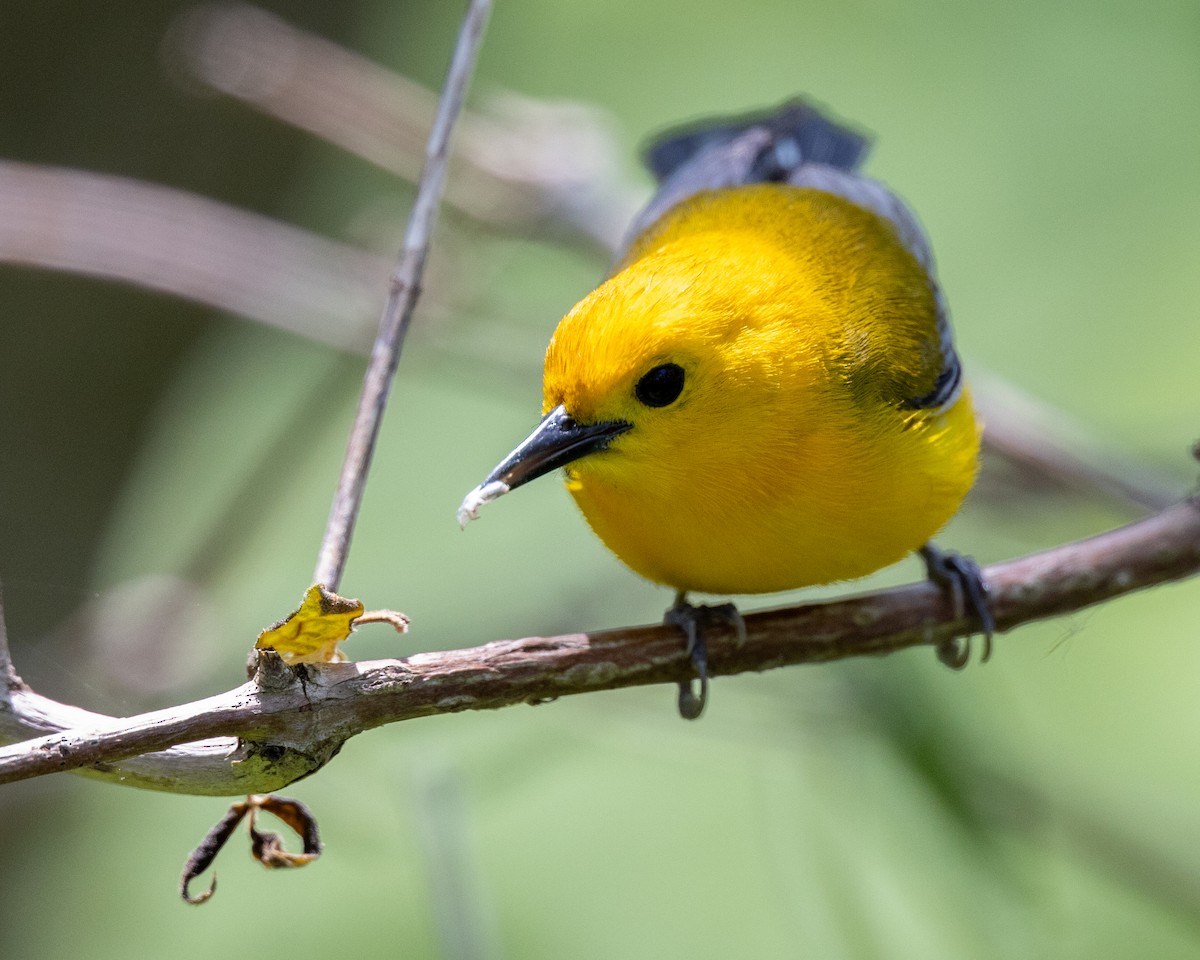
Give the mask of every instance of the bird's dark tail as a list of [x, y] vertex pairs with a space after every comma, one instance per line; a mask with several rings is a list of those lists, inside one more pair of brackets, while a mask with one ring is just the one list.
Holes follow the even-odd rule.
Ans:
[[650, 144], [644, 153], [644, 162], [659, 182], [663, 182], [703, 152], [738, 140], [750, 130], [761, 129], [770, 134], [743, 182], [785, 181], [790, 171], [804, 163], [819, 163], [846, 170], [855, 170], [865, 155], [869, 144], [867, 138], [846, 128], [830, 119], [813, 106], [801, 100], [792, 100], [775, 109], [728, 117], [710, 118], [667, 131]]
[[[769, 182], [798, 183], [807, 171], [824, 171], [840, 181], [852, 177], [856, 190], [860, 184], [853, 173], [867, 150], [868, 139], [835, 123], [809, 104], [795, 99], [774, 110], [723, 118], [713, 118], [670, 131], [653, 142], [645, 154], [645, 162], [659, 180], [659, 189], [633, 222], [620, 249], [627, 251], [632, 243], [668, 211], [702, 192]], [[836, 184], [823, 183], [821, 188], [837, 193]], [[624, 252], [616, 260], [621, 265]]]

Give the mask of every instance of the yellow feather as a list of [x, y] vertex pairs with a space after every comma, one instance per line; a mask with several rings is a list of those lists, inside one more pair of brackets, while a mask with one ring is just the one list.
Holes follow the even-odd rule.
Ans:
[[[886, 219], [823, 190], [761, 183], [701, 193], [672, 210], [633, 242], [616, 273], [563, 318], [546, 352], [544, 410], [562, 405], [579, 424], [618, 420], [633, 425], [601, 450], [579, 458], [567, 467], [567, 486], [596, 534], [635, 572], [679, 590], [727, 594], [762, 593], [858, 577], [895, 562], [928, 541], [956, 511], [975, 478], [980, 432], [966, 390], [947, 411], [915, 409], [904, 402], [930, 393], [941, 368], [936, 306], [929, 278]], [[638, 402], [634, 386], [648, 370], [665, 362], [682, 366], [686, 381], [680, 398], [660, 409]]]

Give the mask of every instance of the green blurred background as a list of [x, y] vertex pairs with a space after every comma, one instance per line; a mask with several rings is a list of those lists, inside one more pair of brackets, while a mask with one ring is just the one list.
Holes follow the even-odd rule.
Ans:
[[[355, 739], [322, 773], [287, 790], [317, 812], [328, 852], [307, 870], [267, 875], [234, 844], [218, 864], [222, 887], [206, 907], [184, 908], [174, 886], [186, 853], [225, 809], [224, 801], [151, 794], [60, 776], [0, 789], [0, 929], [5, 957], [166, 957], [723, 958], [1195, 957], [1200, 950], [1200, 584], [1166, 587], [1001, 637], [991, 663], [951, 675], [928, 652], [718, 680], [704, 720], [680, 722], [666, 687], [396, 725]], [[589, 103], [609, 111], [631, 179], [636, 146], [660, 126], [809, 93], [877, 136], [870, 169], [912, 201], [933, 237], [965, 359], [1074, 414], [1133, 455], [1175, 476], [1181, 494], [1194, 483], [1186, 449], [1199, 433], [1200, 191], [1200, 9], [1193, 0], [953, 4], [932, 0], [785, 0], [739, 4], [529, 0], [496, 9], [474, 86], [476, 102], [499, 91]], [[43, 694], [122, 715], [222, 690], [240, 682], [246, 650], [259, 629], [288, 610], [308, 584], [362, 370], [360, 357], [154, 293], [61, 274], [3, 265], [0, 283], [0, 572], [18, 669]], [[366, 658], [658, 619], [670, 598], [607, 556], [553, 482], [522, 490], [461, 535], [452, 516], [460, 499], [537, 418], [540, 355], [557, 319], [603, 271], [603, 257], [572, 246], [486, 231], [449, 216], [433, 253], [430, 296], [404, 357], [342, 591], [413, 616], [408, 637], [363, 630], [348, 653]], [[391, 255], [402, 229], [409, 188], [361, 161], [235, 103], [175, 81], [162, 42], [185, 3], [102, 5], [76, 1], [0, 8], [0, 157], [132, 176], [193, 191]], [[432, 87], [441, 82], [461, 10], [458, 4], [365, 2], [267, 4], [275, 13]], [[1113, 527], [1131, 517], [1103, 501], [989, 484], [940, 540], [990, 561]], [[917, 578], [911, 561], [866, 585]]]

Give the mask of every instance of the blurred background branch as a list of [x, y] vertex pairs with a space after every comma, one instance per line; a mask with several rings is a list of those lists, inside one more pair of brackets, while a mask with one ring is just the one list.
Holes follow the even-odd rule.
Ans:
[[[214, 5], [195, 8], [180, 20], [171, 38], [172, 58], [194, 81], [313, 134], [404, 179], [417, 180], [438, 97], [423, 86], [290, 24], [256, 6]], [[462, 118], [448, 180], [447, 202], [462, 213], [505, 230], [532, 230], [591, 244], [610, 254], [615, 248], [637, 204], [637, 192], [620, 180], [611, 123], [599, 109], [578, 103], [540, 101], [509, 94], [492, 98], [488, 112], [467, 111]]]
[[262, 216], [181, 191], [121, 177], [0, 160], [0, 261], [115, 280], [180, 297], [277, 327], [343, 350], [361, 351], [390, 268], [386, 259]]

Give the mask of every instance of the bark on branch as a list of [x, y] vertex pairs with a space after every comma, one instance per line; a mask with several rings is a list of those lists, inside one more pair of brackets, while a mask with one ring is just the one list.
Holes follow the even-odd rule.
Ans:
[[[272, 791], [324, 765], [346, 739], [382, 724], [471, 709], [490, 709], [615, 688], [680, 681], [692, 670], [677, 631], [660, 625], [496, 642], [474, 648], [418, 655], [405, 659], [328, 665], [295, 673], [272, 657], [262, 659], [255, 679], [235, 690], [196, 702], [127, 719], [102, 718], [0, 749], [0, 783], [85, 767], [93, 775], [172, 792], [229, 795]], [[1200, 571], [1200, 497], [1191, 497], [1153, 516], [1102, 535], [989, 567], [984, 570], [999, 631], [1074, 611], [1143, 588], [1189, 577]], [[931, 584], [921, 583], [840, 600], [754, 613], [746, 617], [747, 641], [739, 646], [730, 632], [709, 639], [710, 673], [724, 675], [894, 651], [971, 634], [972, 624], [954, 614], [942, 593]], [[14, 727], [44, 733], [55, 721], [55, 711], [10, 673], [6, 697], [0, 701], [0, 737], [11, 737]], [[238, 738], [187, 747], [179, 745], [214, 737]]]

